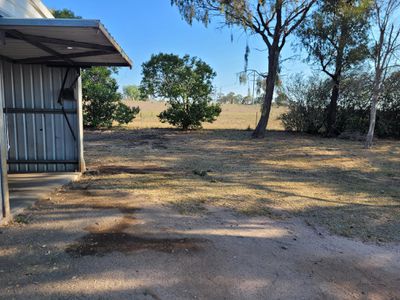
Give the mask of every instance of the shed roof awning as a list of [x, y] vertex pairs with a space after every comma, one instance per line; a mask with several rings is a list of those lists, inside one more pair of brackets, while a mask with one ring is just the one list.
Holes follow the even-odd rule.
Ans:
[[75, 19], [28, 19], [0, 18], [0, 57], [15, 63], [28, 64], [43, 64], [55, 66], [70, 66], [79, 67], [102, 66], [125, 66], [132, 67], [132, 62], [102, 24], [99, 20]]

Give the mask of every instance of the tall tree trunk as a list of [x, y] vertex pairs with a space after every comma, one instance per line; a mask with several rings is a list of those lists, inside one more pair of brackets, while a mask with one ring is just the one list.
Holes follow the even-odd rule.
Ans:
[[346, 43], [348, 28], [346, 24], [342, 24], [341, 29], [341, 33], [337, 53], [335, 64], [335, 73], [331, 76], [333, 83], [332, 91], [331, 96], [330, 103], [328, 107], [327, 124], [327, 137], [333, 137], [337, 135], [336, 121], [337, 113], [338, 101], [340, 93], [340, 86], [344, 61], [344, 51]]
[[373, 92], [371, 102], [370, 118], [369, 129], [366, 139], [365, 144], [365, 148], [371, 148], [373, 143], [374, 134], [376, 122], [377, 104], [381, 93], [382, 81], [382, 70], [378, 68], [376, 69], [374, 81]]
[[377, 108], [376, 110], [377, 99], [374, 95], [371, 102], [370, 118], [369, 129], [368, 133], [366, 137], [365, 146], [367, 149], [372, 147], [374, 134], [376, 121], [376, 114]]
[[272, 45], [269, 55], [268, 62], [268, 74], [266, 80], [266, 92], [264, 96], [264, 100], [262, 105], [261, 116], [257, 126], [254, 131], [252, 135], [255, 138], [261, 138], [265, 136], [265, 134], [269, 119], [272, 103], [277, 75], [279, 62], [280, 48], [276, 45]]
[[338, 79], [334, 79], [333, 82], [332, 92], [331, 94], [330, 103], [328, 107], [327, 124], [327, 136], [331, 137], [336, 135], [336, 127], [337, 105], [340, 92], [340, 82]]

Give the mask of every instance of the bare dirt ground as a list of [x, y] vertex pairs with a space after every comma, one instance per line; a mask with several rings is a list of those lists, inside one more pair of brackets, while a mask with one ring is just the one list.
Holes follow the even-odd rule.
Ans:
[[208, 130], [186, 133], [168, 129], [149, 129], [135, 130], [120, 129], [110, 131], [86, 132], [86, 154], [89, 170], [81, 180], [59, 191], [49, 199], [38, 203], [19, 218], [23, 221], [0, 230], [0, 299], [334, 299], [400, 299], [399, 191], [400, 147], [398, 142], [380, 141], [372, 151], [365, 151], [360, 143], [275, 132], [271, 132], [264, 140], [251, 140], [249, 132], [234, 130]]

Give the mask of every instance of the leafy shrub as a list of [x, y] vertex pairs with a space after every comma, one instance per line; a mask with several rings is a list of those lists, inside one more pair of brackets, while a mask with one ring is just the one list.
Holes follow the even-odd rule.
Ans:
[[288, 103], [288, 112], [281, 116], [281, 120], [286, 130], [290, 131], [307, 132], [305, 133], [316, 134], [325, 132], [326, 108], [329, 102], [329, 85], [324, 81], [319, 80], [318, 78], [312, 77], [306, 81], [305, 81], [301, 75], [296, 75], [290, 82], [286, 88], [285, 92]]
[[115, 79], [111, 75], [117, 71], [114, 69], [103, 67], [94, 67], [89, 69], [83, 70], [82, 75], [83, 108], [84, 118], [84, 126], [91, 128], [111, 127], [114, 120], [114, 113], [117, 108], [121, 98], [121, 94], [118, 91], [118, 85]]
[[206, 101], [198, 101], [190, 103], [187, 107], [184, 103], [176, 102], [170, 103], [170, 107], [166, 110], [160, 113], [159, 117], [162, 123], [167, 122], [174, 126], [184, 129], [198, 129], [202, 127], [202, 122], [211, 122], [215, 121], [217, 116], [221, 113], [221, 108], [219, 104], [210, 104]]
[[114, 114], [114, 120], [118, 122], [120, 124], [127, 124], [131, 122], [139, 112], [140, 111], [139, 107], [133, 107], [131, 108], [125, 104], [121, 102], [117, 105], [117, 107]]
[[216, 74], [210, 66], [198, 58], [186, 55], [182, 57], [172, 54], [167, 54], [162, 53], [152, 56], [150, 60], [143, 64], [143, 76], [140, 88], [141, 93], [143, 97], [149, 97], [167, 99], [170, 106], [159, 115], [160, 121], [169, 123], [184, 130], [201, 128], [202, 122], [213, 122], [221, 111], [221, 107], [217, 104], [211, 104], [211, 96], [213, 89], [212, 81]]
[[[305, 80], [300, 74], [291, 79], [285, 89], [285, 94], [289, 101], [288, 108], [288, 112], [281, 116], [281, 120], [286, 130], [302, 132], [313, 134], [324, 134], [326, 130], [326, 117], [330, 94], [330, 82], [313, 77]], [[361, 134], [367, 134], [369, 123], [371, 81], [368, 74], [364, 73], [358, 74], [351, 74], [343, 81], [338, 106], [336, 126], [339, 134], [344, 133], [355, 132]], [[382, 137], [400, 137], [400, 73], [394, 73], [388, 78], [383, 95], [378, 105], [376, 129], [375, 130], [377, 136]]]
[[117, 72], [115, 68], [97, 67], [93, 67], [82, 72], [83, 107], [84, 122], [84, 126], [90, 128], [110, 128], [115, 120], [116, 121], [121, 124], [126, 124], [133, 120], [133, 119], [139, 111], [139, 108], [130, 108], [121, 102], [121, 95], [118, 91], [118, 84], [112, 75]]

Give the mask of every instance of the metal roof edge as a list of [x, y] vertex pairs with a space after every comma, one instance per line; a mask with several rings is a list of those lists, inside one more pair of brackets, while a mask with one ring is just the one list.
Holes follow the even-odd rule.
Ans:
[[5, 26], [48, 26], [71, 27], [92, 27], [99, 28], [100, 24], [100, 20], [92, 19], [58, 19], [52, 18], [54, 19], [34, 18], [10, 18], [0, 18], [0, 25]]
[[116, 41], [105, 27], [99, 20], [99, 28], [105, 36], [110, 42], [118, 51], [123, 58], [128, 62], [130, 68], [132, 69], [133, 65], [133, 63], [132, 61], [122, 48]]
[[112, 44], [122, 57], [127, 63], [130, 68], [134, 67], [133, 66], [133, 62], [131, 60], [101, 22], [95, 19], [57, 19], [25, 18], [0, 18], [0, 26], [46, 26], [69, 27], [81, 27], [94, 28], [100, 30], [111, 44]]

